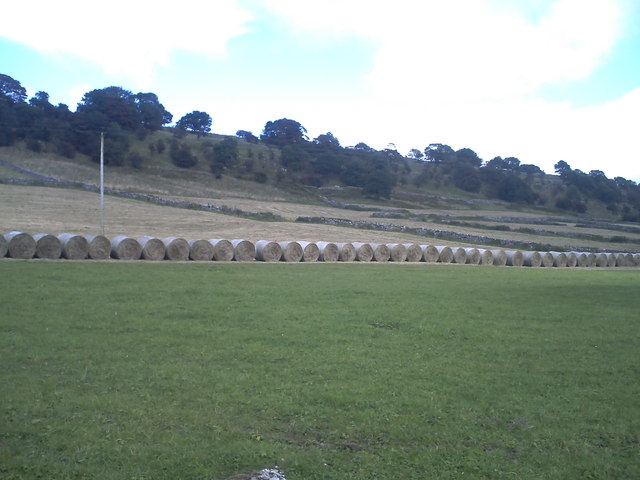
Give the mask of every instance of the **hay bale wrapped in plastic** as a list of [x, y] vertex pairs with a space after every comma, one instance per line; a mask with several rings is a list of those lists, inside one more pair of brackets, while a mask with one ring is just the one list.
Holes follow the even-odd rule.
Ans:
[[371, 246], [373, 250], [373, 260], [377, 262], [384, 263], [389, 261], [391, 252], [390, 253], [389, 247], [385, 244], [380, 244], [372, 243]]
[[301, 261], [303, 256], [303, 251], [302, 247], [298, 242], [294, 241], [284, 241], [279, 243], [282, 253], [280, 260], [286, 262], [296, 263]]
[[524, 259], [522, 251], [518, 250], [506, 250], [507, 260], [507, 266], [522, 267], [524, 264]]
[[194, 261], [211, 261], [213, 258], [213, 247], [208, 240], [202, 239], [192, 239], [188, 241], [189, 247], [189, 258]]
[[588, 266], [588, 258], [586, 253], [582, 252], [572, 252], [576, 257], [576, 266], [579, 267], [583, 268]]
[[430, 244], [428, 245], [422, 245], [423, 257], [424, 261], [430, 263], [434, 263], [438, 261], [440, 253], [436, 246]]
[[137, 240], [142, 248], [141, 258], [145, 260], [160, 261], [165, 259], [166, 252], [166, 248], [164, 243], [161, 239], [150, 236], [145, 236], [137, 238]]
[[339, 249], [336, 243], [321, 241], [316, 243], [320, 251], [319, 260], [325, 262], [337, 262], [339, 258]]
[[575, 252], [566, 252], [567, 262], [567, 267], [572, 268], [576, 267], [578, 263], [578, 258]]
[[36, 252], [36, 242], [30, 234], [17, 231], [13, 231], [3, 235], [7, 245], [7, 251], [6, 255], [12, 258], [19, 259], [29, 259], [33, 258]]
[[353, 245], [356, 250], [356, 256], [355, 260], [361, 262], [368, 262], [372, 261], [374, 253], [373, 249], [369, 243], [354, 242]]
[[464, 248], [465, 252], [466, 262], [468, 264], [475, 265], [479, 265], [481, 261], [480, 252], [477, 248]]
[[541, 267], [542, 263], [542, 256], [540, 252], [534, 251], [522, 251], [523, 261], [523, 265], [530, 267]]
[[402, 262], [406, 261], [407, 254], [406, 251], [406, 247], [402, 244], [397, 243], [387, 244], [390, 251], [390, 261], [395, 262]]
[[550, 268], [554, 266], [554, 260], [553, 255], [549, 252], [541, 252], [542, 260], [542, 267], [546, 268]]
[[406, 261], [411, 263], [418, 262], [422, 261], [423, 257], [423, 253], [422, 249], [420, 245], [416, 243], [405, 243], [404, 246], [406, 250]]
[[234, 255], [233, 259], [237, 261], [243, 262], [248, 261], [254, 261], [256, 256], [256, 252], [255, 245], [250, 241], [242, 239], [234, 239], [230, 241], [234, 248]]
[[608, 258], [606, 254], [601, 252], [596, 254], [596, 267], [607, 267], [608, 265]]
[[142, 248], [139, 242], [134, 238], [123, 235], [119, 235], [111, 239], [111, 258], [123, 260], [137, 260], [141, 258], [142, 252]]
[[92, 234], [86, 236], [87, 241], [89, 245], [88, 255], [90, 259], [99, 260], [105, 260], [110, 258], [111, 250], [111, 242], [106, 236], [102, 235], [96, 235]]
[[459, 264], [466, 264], [466, 251], [464, 248], [460, 247], [452, 247], [453, 257], [453, 262]]
[[480, 264], [483, 265], [492, 265], [494, 264], [492, 251], [488, 249], [479, 249], [480, 257]]
[[317, 262], [320, 257], [320, 250], [318, 246], [315, 242], [303, 241], [298, 241], [303, 251], [303, 255], [301, 261], [304, 262]]
[[507, 264], [507, 255], [505, 250], [503, 249], [495, 249], [491, 250], [493, 257], [493, 264], [497, 266], [506, 266]]
[[282, 250], [280, 246], [277, 242], [266, 240], [260, 240], [255, 243], [256, 253], [256, 259], [260, 261], [269, 262], [277, 262], [281, 260], [282, 254]]
[[51, 234], [41, 233], [33, 236], [33, 237], [36, 242], [36, 248], [35, 257], [43, 259], [59, 259], [62, 254], [62, 245], [58, 237]]
[[208, 242], [212, 245], [213, 251], [213, 260], [218, 261], [232, 261], [234, 257], [234, 246], [231, 241], [224, 239], [209, 239]]
[[557, 252], [554, 251], [550, 252], [553, 258], [553, 266], [556, 267], [563, 268], [568, 266], [566, 253], [562, 252]]
[[356, 250], [352, 243], [348, 242], [343, 243], [338, 243], [339, 255], [339, 261], [346, 262], [351, 262], [355, 261], [356, 257]]
[[176, 261], [187, 261], [189, 258], [189, 244], [185, 238], [179, 237], [172, 237], [167, 237], [162, 240], [166, 248], [165, 257], [167, 260]]
[[89, 244], [85, 237], [70, 233], [64, 233], [57, 235], [62, 245], [62, 257], [67, 259], [76, 260], [83, 260], [88, 258], [89, 250]]
[[436, 246], [437, 251], [438, 249], [439, 255], [438, 262], [443, 263], [452, 263], [454, 258], [453, 250], [448, 246]]

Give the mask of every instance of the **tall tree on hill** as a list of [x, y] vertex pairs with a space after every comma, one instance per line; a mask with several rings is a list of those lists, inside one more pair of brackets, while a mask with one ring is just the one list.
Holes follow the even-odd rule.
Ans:
[[285, 118], [273, 121], [267, 121], [260, 139], [266, 143], [278, 146], [282, 146], [302, 143], [307, 140], [306, 129], [298, 122], [294, 120]]
[[131, 92], [120, 87], [114, 86], [93, 90], [85, 94], [82, 99], [77, 108], [77, 114], [87, 116], [88, 121], [86, 127], [91, 128], [106, 129], [109, 123], [115, 123], [125, 130], [135, 130], [140, 124], [138, 113], [135, 103], [135, 97]]
[[196, 133], [198, 137], [208, 133], [211, 131], [212, 119], [206, 112], [200, 111], [194, 111], [185, 115], [177, 122], [176, 127], [181, 130], [187, 130]]
[[167, 111], [159, 101], [157, 95], [153, 93], [138, 93], [133, 97], [135, 106], [138, 113], [139, 121], [144, 128], [151, 131], [158, 130], [164, 125], [171, 123], [173, 117], [171, 113]]

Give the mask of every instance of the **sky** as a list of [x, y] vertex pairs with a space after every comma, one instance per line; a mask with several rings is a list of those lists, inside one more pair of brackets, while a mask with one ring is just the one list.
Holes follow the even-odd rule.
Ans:
[[331, 131], [344, 147], [363, 142], [376, 149], [394, 147], [402, 154], [440, 142], [456, 149], [471, 148], [486, 162], [495, 157], [513, 157], [551, 173], [559, 159], [582, 171], [601, 170], [610, 178], [620, 176], [640, 182], [640, 44], [640, 1], [636, 0], [244, 0], [193, 0], [181, 4], [164, 0], [89, 2], [82, 0], [20, 0], [0, 16], [0, 71], [19, 81], [29, 92], [47, 91], [53, 104], [64, 103], [74, 110], [85, 92], [114, 85], [134, 92], [155, 92], [175, 121], [193, 110], [206, 111], [213, 119], [212, 132], [231, 135], [242, 128], [259, 136], [267, 121], [290, 117], [305, 126], [310, 139]]

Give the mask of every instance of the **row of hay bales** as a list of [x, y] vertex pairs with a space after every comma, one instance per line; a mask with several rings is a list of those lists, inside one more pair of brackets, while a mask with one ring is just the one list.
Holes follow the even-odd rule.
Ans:
[[62, 258], [78, 260], [88, 259], [103, 260], [110, 258], [124, 260], [230, 261], [297, 262], [372, 262], [418, 262], [510, 266], [547, 267], [589, 267], [640, 266], [640, 254], [619, 253], [563, 252], [547, 252], [495, 249], [485, 249], [399, 243], [394, 244], [317, 242], [297, 241], [278, 242], [263, 240], [254, 243], [248, 240], [204, 239], [187, 240], [180, 237], [157, 238], [148, 236], [139, 237], [119, 236], [110, 239], [102, 235], [78, 235], [67, 233], [57, 235], [45, 234], [31, 234], [14, 231], [0, 236], [0, 257], [57, 259]]

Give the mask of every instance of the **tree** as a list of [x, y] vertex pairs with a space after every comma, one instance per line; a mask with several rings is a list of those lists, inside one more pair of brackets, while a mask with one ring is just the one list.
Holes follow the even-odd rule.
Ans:
[[260, 141], [259, 140], [252, 132], [243, 130], [239, 130], [236, 132], [236, 136], [242, 139], [243, 139], [249, 143], [257, 143]]
[[555, 171], [559, 176], [564, 177], [565, 177], [572, 172], [572, 170], [569, 164], [563, 160], [558, 161], [554, 166]]
[[508, 174], [499, 182], [497, 190], [497, 195], [500, 199], [511, 202], [516, 202], [533, 203], [536, 197], [536, 195], [527, 183], [514, 174]]
[[303, 143], [307, 140], [306, 129], [298, 122], [294, 120], [285, 118], [273, 121], [267, 121], [260, 139], [266, 143], [278, 146], [290, 145]]
[[478, 156], [474, 150], [467, 148], [462, 148], [455, 152], [455, 157], [456, 163], [473, 167], [480, 167], [482, 164], [482, 159], [478, 157]]
[[422, 151], [414, 148], [409, 151], [408, 156], [410, 158], [420, 161], [424, 158], [424, 155]]
[[13, 103], [21, 103], [26, 101], [27, 95], [26, 90], [20, 83], [20, 82], [5, 74], [0, 74], [0, 98], [3, 97], [7, 99]]
[[163, 105], [159, 101], [157, 95], [153, 93], [138, 93], [133, 98], [138, 115], [140, 124], [147, 130], [158, 130], [164, 125], [171, 123], [173, 115], [165, 109]]
[[336, 137], [330, 132], [326, 132], [328, 133], [320, 135], [314, 139], [314, 143], [320, 147], [331, 148], [340, 148], [340, 143]]
[[211, 131], [212, 119], [206, 112], [198, 111], [194, 111], [185, 115], [177, 122], [176, 127], [180, 130], [187, 130], [196, 133], [198, 137]]
[[[78, 104], [77, 113], [84, 115], [89, 119], [87, 127], [102, 130], [107, 129], [108, 123], [112, 122], [116, 123], [125, 130], [135, 130], [140, 124], [139, 117], [135, 102], [135, 98], [131, 92], [120, 87], [114, 86], [93, 90], [87, 93], [83, 96], [82, 101]], [[100, 115], [102, 121], [97, 121]]]
[[455, 158], [455, 152], [450, 146], [443, 144], [436, 143], [432, 144], [425, 148], [424, 154], [427, 161], [432, 162], [438, 164], [450, 161]]

